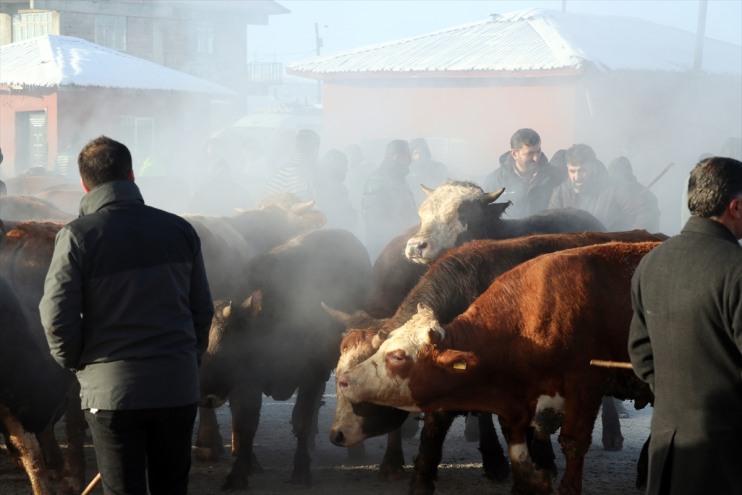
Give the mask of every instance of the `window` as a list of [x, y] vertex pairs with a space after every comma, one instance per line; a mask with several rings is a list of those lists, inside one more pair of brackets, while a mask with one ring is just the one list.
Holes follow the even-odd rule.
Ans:
[[140, 161], [152, 154], [154, 147], [154, 139], [155, 123], [154, 118], [128, 115], [122, 115], [120, 118], [120, 128], [122, 137], [122, 141], [131, 151], [134, 162]]
[[12, 37], [14, 42], [20, 41], [49, 34], [54, 34], [53, 25], [53, 12], [30, 12], [28, 13], [20, 13], [13, 16]]
[[212, 54], [214, 50], [214, 29], [213, 25], [204, 23], [197, 23], [192, 31], [191, 38], [191, 52], [195, 54]]
[[95, 43], [121, 51], [126, 51], [126, 17], [107, 15], [96, 15], [95, 20]]

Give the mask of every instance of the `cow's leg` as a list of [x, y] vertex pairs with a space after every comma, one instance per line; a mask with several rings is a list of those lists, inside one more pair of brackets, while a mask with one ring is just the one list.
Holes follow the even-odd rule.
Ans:
[[404, 456], [402, 446], [402, 439], [401, 430], [398, 428], [387, 434], [387, 444], [380, 468], [379, 478], [385, 481], [395, 481], [402, 478], [404, 470]]
[[34, 434], [25, 430], [19, 420], [13, 416], [6, 407], [0, 405], [0, 421], [3, 425], [3, 431], [6, 437], [6, 441], [10, 444], [17, 454], [19, 459], [29, 478], [34, 495], [50, 495], [53, 493], [48, 479], [46, 465], [44, 459], [44, 455], [39, 444], [38, 440]]
[[293, 472], [290, 483], [296, 485], [311, 486], [311, 473], [310, 469], [311, 459], [309, 452], [309, 443], [314, 434], [315, 425], [314, 420], [315, 413], [320, 406], [320, 398], [325, 385], [324, 381], [317, 380], [301, 385], [298, 390], [296, 403], [292, 412], [292, 425], [294, 434], [297, 439], [297, 446], [295, 451]]
[[51, 423], [42, 430], [36, 433], [37, 440], [44, 455], [45, 463], [50, 473], [50, 477], [57, 477], [61, 478], [64, 467], [64, 459], [61, 449], [54, 433], [54, 423]]
[[195, 445], [195, 457], [198, 461], [207, 462], [217, 461], [224, 452], [224, 443], [219, 430], [219, 426], [216, 415], [216, 408], [206, 407], [198, 407], [199, 415], [197, 433]]
[[[552, 477], [556, 477], [557, 473], [557, 468], [555, 462], [555, 457], [549, 433], [545, 431], [537, 434], [532, 426], [528, 426], [526, 430], [526, 439], [530, 455], [536, 466], [547, 471]], [[507, 424], [500, 420], [501, 427], [506, 443], [510, 444], [510, 429]]]
[[519, 495], [552, 494], [551, 477], [548, 472], [538, 467], [533, 461], [529, 453], [527, 433], [529, 421], [522, 419], [511, 423], [500, 415], [500, 421], [509, 443], [508, 448], [513, 479], [512, 494]]
[[[567, 390], [567, 396], [573, 398], [565, 403], [565, 411], [559, 437], [559, 441], [566, 463], [565, 472], [559, 486], [559, 495], [577, 495], [581, 494], [584, 463], [584, 459], [591, 442], [591, 434], [601, 401], [600, 397], [593, 397], [581, 391], [573, 391]], [[593, 388], [589, 382], [585, 381], [582, 386], [586, 390]]]
[[437, 480], [437, 469], [442, 457], [442, 448], [445, 437], [457, 413], [445, 412], [429, 413], [424, 414], [423, 426], [420, 436], [420, 443], [418, 454], [414, 460], [414, 471], [410, 482], [409, 495], [433, 495], [435, 488], [435, 480]]
[[233, 446], [236, 445], [236, 457], [230, 472], [222, 486], [222, 490], [239, 490], [248, 488], [248, 476], [254, 472], [253, 459], [253, 444], [259, 423], [262, 400], [262, 390], [255, 384], [240, 383], [230, 394], [230, 409], [232, 414]]
[[479, 449], [482, 455], [483, 465], [485, 472], [485, 476], [489, 479], [499, 481], [507, 479], [510, 470], [509, 463], [500, 444], [493, 420], [493, 415], [488, 413], [481, 413], [476, 415], [477, 419], [480, 440]]
[[624, 439], [621, 433], [620, 423], [615, 403], [615, 399], [609, 395], [602, 398], [602, 412], [601, 416], [603, 432], [602, 437], [603, 448], [608, 451], [622, 451]]

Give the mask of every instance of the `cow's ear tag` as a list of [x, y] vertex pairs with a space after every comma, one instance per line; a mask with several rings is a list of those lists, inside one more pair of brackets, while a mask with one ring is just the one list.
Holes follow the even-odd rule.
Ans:
[[467, 363], [464, 361], [458, 361], [453, 364], [453, 368], [456, 369], [463, 370], [467, 368]]

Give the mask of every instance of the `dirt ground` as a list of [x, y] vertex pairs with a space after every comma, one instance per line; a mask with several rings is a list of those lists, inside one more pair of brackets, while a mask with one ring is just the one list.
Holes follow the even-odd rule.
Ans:
[[[295, 443], [289, 423], [293, 401], [279, 402], [265, 398], [263, 405], [260, 427], [256, 438], [255, 453], [266, 472], [250, 477], [250, 486], [245, 493], [252, 495], [281, 495], [299, 493], [303, 495], [406, 495], [413, 456], [417, 453], [419, 435], [404, 441], [405, 465], [405, 479], [394, 482], [383, 482], [378, 479], [378, 465], [382, 458], [386, 443], [385, 436], [365, 441], [366, 463], [352, 465], [348, 460], [346, 450], [330, 444], [327, 434], [334, 412], [336, 398], [333, 377], [328, 383], [324, 399], [326, 403], [320, 411], [320, 428], [312, 458], [313, 486], [309, 489], [292, 486], [286, 482], [290, 479]], [[601, 445], [601, 425], [598, 419], [593, 434], [593, 443], [585, 463], [583, 495], [640, 495], [634, 486], [636, 461], [643, 443], [649, 433], [650, 407], [636, 412], [630, 402], [625, 403], [630, 416], [620, 420], [625, 441], [621, 452], [606, 452]], [[445, 443], [437, 488], [437, 495], [505, 495], [510, 493], [511, 479], [497, 484], [484, 478], [480, 456], [476, 444], [464, 440], [464, 417], [455, 420]], [[230, 469], [232, 458], [228, 453], [217, 463], [193, 462], [189, 491], [191, 495], [209, 495], [221, 493], [220, 486]], [[10, 462], [6, 452], [0, 452], [0, 495], [32, 495], [31, 489], [24, 472]], [[229, 410], [226, 405], [217, 410], [223, 438], [229, 443]], [[97, 473], [92, 444], [86, 446], [88, 480]], [[553, 441], [560, 473], [564, 471], [564, 460], [554, 437]], [[92, 494], [103, 494], [99, 486]]]

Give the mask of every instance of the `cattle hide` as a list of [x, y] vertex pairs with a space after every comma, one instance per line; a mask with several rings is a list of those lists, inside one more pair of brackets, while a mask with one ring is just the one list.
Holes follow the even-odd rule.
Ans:
[[253, 469], [253, 440], [258, 424], [262, 393], [278, 400], [287, 400], [294, 392], [298, 393], [292, 416], [293, 429], [298, 441], [291, 483], [307, 485], [311, 484], [310, 461], [308, 449], [320, 397], [330, 373], [337, 361], [343, 327], [320, 308], [322, 302], [352, 310], [361, 307], [366, 299], [371, 272], [370, 260], [362, 244], [349, 232], [338, 230], [319, 230], [297, 237], [250, 261], [246, 274], [244, 292], [245, 298], [240, 297], [241, 304], [217, 304], [218, 314], [211, 329], [209, 347], [201, 367], [202, 405], [216, 405], [225, 400], [228, 392], [233, 419], [233, 444], [237, 445], [237, 457], [223, 488], [236, 489], [247, 487], [247, 476]]

